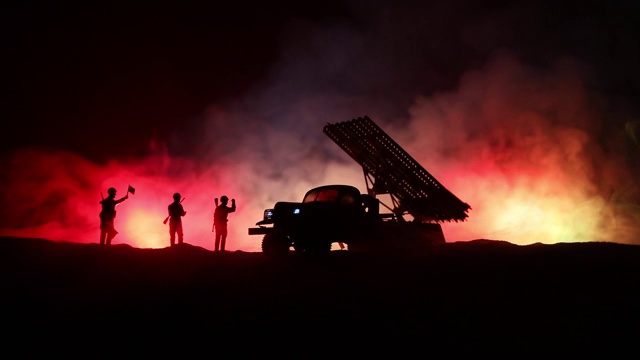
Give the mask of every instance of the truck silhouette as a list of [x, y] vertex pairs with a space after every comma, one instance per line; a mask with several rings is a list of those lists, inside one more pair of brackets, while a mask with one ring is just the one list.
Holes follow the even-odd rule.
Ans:
[[[446, 241], [440, 223], [465, 221], [471, 208], [443, 186], [367, 116], [324, 126], [323, 132], [327, 135], [363, 168], [367, 191], [365, 195], [352, 185], [333, 184], [316, 187], [306, 192], [301, 202], [277, 202], [272, 208], [264, 210], [263, 219], [248, 229], [249, 235], [263, 235], [262, 244], [263, 254], [280, 255], [288, 253], [292, 249], [297, 252], [318, 253], [330, 252], [333, 242], [346, 243], [349, 251], [377, 252], [384, 251], [421, 251]], [[381, 207], [387, 210], [381, 213]], [[382, 197], [388, 200], [383, 203]]]

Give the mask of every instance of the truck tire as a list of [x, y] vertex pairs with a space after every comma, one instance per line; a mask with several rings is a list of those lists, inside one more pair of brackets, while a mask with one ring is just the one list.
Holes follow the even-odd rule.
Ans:
[[284, 235], [274, 234], [266, 234], [263, 239], [262, 244], [262, 252], [268, 255], [282, 255], [288, 253], [291, 245], [291, 242], [288, 237]]

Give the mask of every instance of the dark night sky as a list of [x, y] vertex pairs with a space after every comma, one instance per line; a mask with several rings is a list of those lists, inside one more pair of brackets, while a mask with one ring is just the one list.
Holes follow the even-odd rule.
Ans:
[[[529, 63], [545, 65], [561, 56], [575, 56], [596, 69], [593, 87], [617, 95], [615, 100], [637, 105], [639, 92], [637, 6], [631, 1], [496, 1], [447, 4], [438, 2], [399, 1], [392, 9], [380, 1], [307, 1], [295, 4], [242, 2], [212, 3], [206, 6], [188, 2], [133, 2], [90, 3], [82, 2], [22, 2], [2, 5], [2, 51], [5, 93], [2, 116], [6, 127], [13, 129], [2, 133], [2, 149], [38, 144], [71, 150], [95, 160], [121, 156], [144, 154], [149, 140], [155, 137], [166, 140], [173, 134], [197, 125], [198, 119], [208, 105], [242, 97], [257, 83], [262, 81], [295, 36], [290, 27], [294, 22], [306, 22], [320, 28], [343, 24], [378, 37], [382, 45], [377, 51], [387, 51], [405, 59], [388, 64], [384, 74], [372, 72], [364, 77], [389, 77], [389, 70], [394, 68], [400, 73], [384, 84], [374, 80], [350, 86], [351, 79], [334, 79], [334, 86], [350, 87], [351, 93], [394, 91], [388, 98], [404, 108], [416, 93], [425, 94], [450, 89], [465, 70], [480, 66], [495, 48], [508, 48]], [[402, 68], [411, 67], [420, 61], [431, 63], [427, 71], [402, 73]], [[174, 151], [191, 151], [187, 146]], [[362, 58], [363, 63], [378, 59]], [[116, 145], [110, 136], [119, 138]]]
[[[330, 1], [305, 2], [304, 6], [291, 4], [240, 2], [216, 2], [205, 6], [182, 2], [115, 2], [105, 4], [78, 2], [21, 2], [16, 5], [3, 5], [3, 36], [4, 82], [8, 97], [4, 97], [3, 118], [14, 130], [2, 134], [2, 148], [7, 149], [16, 146], [43, 145], [70, 150], [97, 160], [144, 152], [150, 138], [157, 136], [163, 138], [185, 126], [185, 121], [193, 120], [211, 103], [241, 96], [251, 84], [261, 78], [278, 55], [278, 33], [290, 18], [319, 19], [347, 14], [339, 3]], [[113, 135], [119, 139], [116, 145], [112, 139]]]

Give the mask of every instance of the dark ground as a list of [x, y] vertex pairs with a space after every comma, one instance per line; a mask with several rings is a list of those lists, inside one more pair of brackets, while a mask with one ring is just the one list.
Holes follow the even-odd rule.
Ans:
[[5, 351], [14, 346], [20, 355], [45, 352], [49, 355], [81, 354], [85, 358], [125, 355], [167, 355], [174, 351], [209, 357], [231, 353], [233, 357], [256, 354], [292, 357], [326, 355], [339, 358], [389, 354], [396, 358], [436, 356], [442, 358], [491, 353], [558, 355], [557, 348], [574, 355], [601, 352], [612, 355], [635, 351], [640, 332], [640, 247], [610, 243], [590, 243], [516, 246], [507, 242], [483, 240], [443, 245], [426, 254], [361, 254], [340, 250], [318, 258], [293, 253], [282, 259], [268, 259], [261, 253], [233, 252], [220, 254], [189, 245], [170, 249], [136, 249], [123, 244], [102, 249], [98, 244], [75, 244], [36, 239], [0, 238], [3, 342]]

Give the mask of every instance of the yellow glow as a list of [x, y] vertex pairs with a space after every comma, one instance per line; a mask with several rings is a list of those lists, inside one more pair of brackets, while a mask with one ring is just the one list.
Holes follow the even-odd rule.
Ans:
[[149, 211], [137, 209], [133, 209], [129, 214], [125, 225], [126, 231], [129, 237], [132, 246], [140, 248], [163, 248], [169, 246], [169, 238], [167, 225], [163, 225], [162, 222], [166, 216], [163, 212], [155, 211]]

